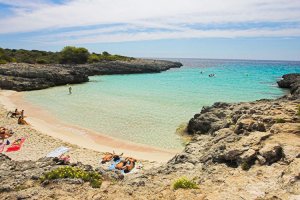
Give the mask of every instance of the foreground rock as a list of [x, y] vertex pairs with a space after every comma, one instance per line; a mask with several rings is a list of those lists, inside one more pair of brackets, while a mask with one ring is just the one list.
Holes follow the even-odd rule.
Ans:
[[46, 65], [15, 63], [0, 65], [0, 89], [6, 89], [20, 91], [35, 90], [48, 88], [50, 87], [68, 84], [75, 84], [89, 81], [88, 76], [98, 75], [115, 74], [151, 73], [156, 73], [167, 70], [171, 68], [181, 67], [183, 65], [177, 62], [153, 60], [140, 59], [136, 59], [131, 61], [103, 61], [95, 64], [75, 65]]

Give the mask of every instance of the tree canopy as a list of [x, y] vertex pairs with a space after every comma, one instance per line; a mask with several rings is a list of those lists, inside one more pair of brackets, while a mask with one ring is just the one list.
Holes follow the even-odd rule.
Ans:
[[81, 47], [77, 48], [72, 46], [67, 46], [63, 48], [63, 49], [60, 53], [60, 60], [59, 58], [60, 63], [65, 64], [83, 64], [87, 62], [89, 55], [89, 53], [87, 49]]
[[75, 64], [96, 63], [102, 61], [113, 61], [120, 60], [127, 61], [132, 60], [135, 58], [118, 55], [113, 55], [105, 51], [101, 53], [90, 53], [87, 49], [82, 47], [66, 46], [59, 52], [41, 51], [37, 50], [11, 49], [6, 49], [0, 48], [0, 64], [3, 64], [12, 62], [36, 64], [59, 64], [57, 63], [66, 64]]

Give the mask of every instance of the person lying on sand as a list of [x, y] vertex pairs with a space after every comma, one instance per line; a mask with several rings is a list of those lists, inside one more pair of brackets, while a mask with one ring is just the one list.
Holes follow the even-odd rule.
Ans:
[[21, 139], [18, 139], [14, 141], [13, 144], [13, 145], [17, 145], [21, 144], [22, 139], [21, 141]]
[[3, 127], [0, 127], [0, 139], [6, 139], [12, 136], [14, 133], [12, 130], [9, 130]]
[[129, 157], [124, 160], [128, 160], [127, 161], [126, 165], [122, 168], [124, 171], [124, 173], [129, 173], [133, 168], [134, 170], [135, 164], [135, 163], [137, 160], [133, 158], [129, 158]]
[[106, 152], [103, 157], [101, 161], [101, 164], [105, 164], [105, 163], [110, 161], [113, 160], [115, 161], [120, 159], [120, 158], [123, 154], [123, 153], [119, 155], [115, 154], [114, 150], [113, 153]]
[[18, 124], [23, 125], [29, 125], [24, 119], [24, 118], [20, 116], [18, 119]]
[[4, 127], [0, 127], [0, 134], [4, 133], [7, 129]]
[[122, 160], [117, 164], [116, 164], [115, 168], [119, 170], [122, 170], [125, 165], [126, 165], [128, 161], [126, 160]]
[[61, 154], [63, 155], [59, 156], [57, 163], [57, 164], [62, 165], [66, 165], [70, 163], [70, 156], [68, 155]]

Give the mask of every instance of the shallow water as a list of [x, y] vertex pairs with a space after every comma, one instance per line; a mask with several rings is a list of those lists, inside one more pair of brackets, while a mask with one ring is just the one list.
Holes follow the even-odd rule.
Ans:
[[[24, 96], [27, 101], [46, 109], [59, 119], [94, 130], [107, 135], [143, 144], [169, 149], [177, 149], [182, 148], [182, 142], [179, 136], [175, 134], [177, 128], [188, 121], [194, 114], [200, 111], [202, 106], [210, 105], [217, 101], [235, 102], [256, 100], [263, 98], [275, 98], [281, 96], [287, 91], [277, 87], [276, 82], [283, 74], [289, 73], [300, 72], [300, 62], [256, 61], [220, 60], [176, 59], [183, 63], [184, 67], [156, 74], [115, 75], [90, 77], [90, 82], [85, 84], [73, 85], [73, 95], [68, 95], [68, 86], [57, 87], [38, 91], [26, 92]], [[207, 76], [212, 73], [216, 76], [211, 78]]]

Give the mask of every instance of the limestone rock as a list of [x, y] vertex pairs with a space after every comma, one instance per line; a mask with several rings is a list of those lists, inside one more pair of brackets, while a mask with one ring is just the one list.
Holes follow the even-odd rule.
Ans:
[[171, 68], [181, 67], [182, 63], [168, 61], [144, 59], [137, 59], [130, 61], [103, 61], [98, 63], [81, 65], [70, 65], [52, 64], [46, 65], [36, 64], [14, 63], [4, 64], [0, 65], [0, 88], [19, 91], [25, 91], [43, 89], [50, 87], [62, 85], [80, 83], [89, 81], [88, 76], [110, 74], [121, 74], [144, 73], [156, 73], [167, 70]]
[[259, 154], [266, 159], [266, 163], [269, 165], [279, 160], [283, 157], [283, 152], [282, 147], [278, 144], [267, 144], [267, 145], [263, 147], [263, 148], [259, 150]]

